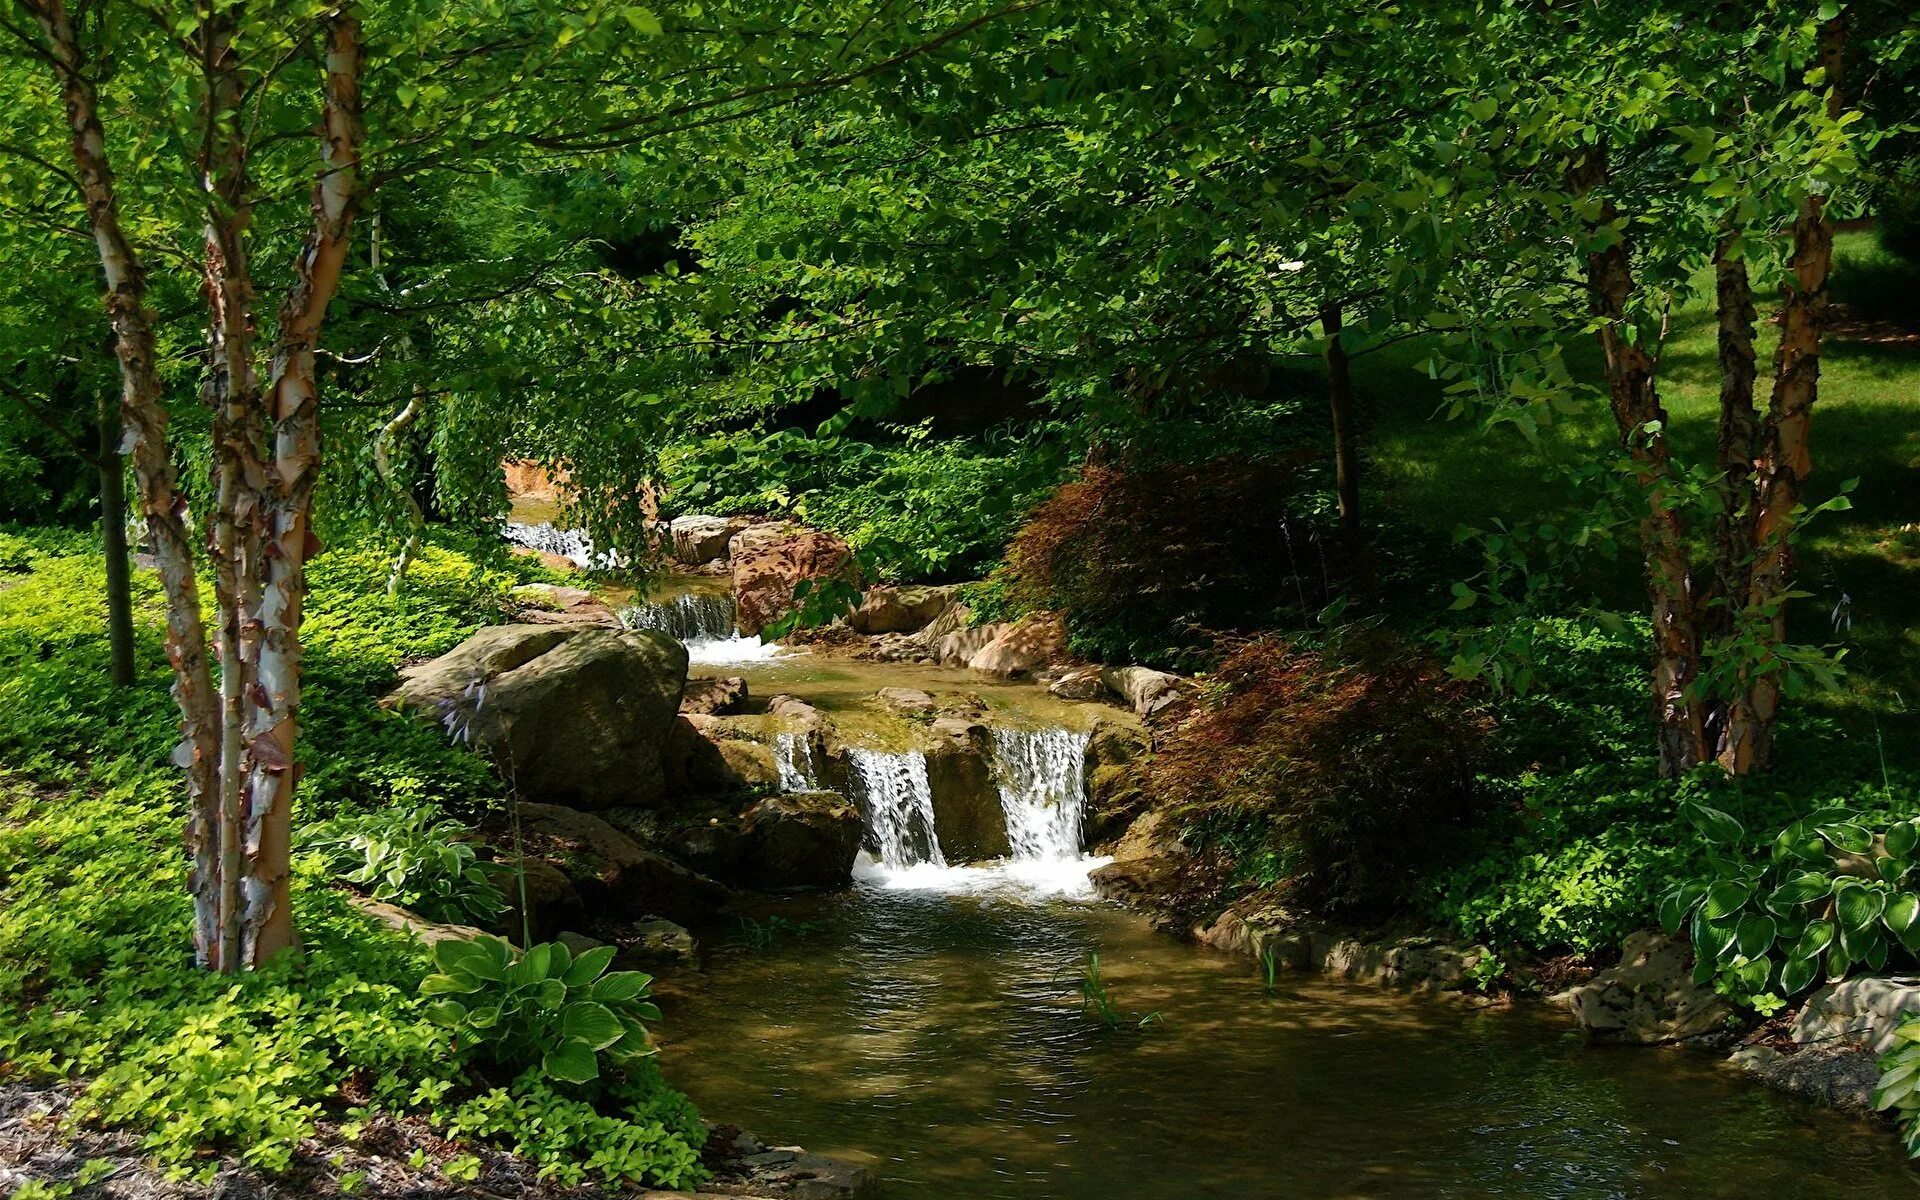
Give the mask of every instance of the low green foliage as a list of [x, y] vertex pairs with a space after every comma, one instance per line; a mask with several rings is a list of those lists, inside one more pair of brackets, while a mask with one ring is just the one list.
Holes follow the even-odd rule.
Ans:
[[[160, 607], [151, 574], [134, 576], [141, 679], [130, 689], [106, 685], [101, 566], [85, 537], [8, 535], [28, 569], [0, 585], [0, 1074], [84, 1082], [78, 1116], [137, 1132], [158, 1162], [176, 1172], [209, 1174], [226, 1153], [268, 1171], [283, 1170], [349, 1081], [379, 1110], [421, 1113], [450, 1134], [516, 1149], [553, 1177], [678, 1188], [698, 1182], [702, 1130], [689, 1105], [643, 1060], [589, 1092], [525, 1077], [476, 1092], [473, 1072], [494, 1061], [432, 1020], [420, 983], [432, 966], [422, 948], [355, 911], [322, 853], [296, 857], [293, 899], [303, 952], [237, 978], [208, 974], [192, 966], [179, 776], [166, 759], [178, 725], [159, 639]], [[434, 799], [456, 812], [479, 812], [497, 803], [501, 788], [481, 758], [449, 745], [442, 731], [376, 707], [402, 662], [444, 651], [491, 617], [517, 576], [447, 541], [425, 548], [404, 607], [384, 599], [385, 551], [343, 540], [311, 564], [303, 735], [313, 767], [302, 787], [299, 816], [338, 819], [336, 828], [376, 829], [368, 814], [399, 806], [411, 842], [399, 860], [463, 880], [451, 893], [411, 869], [367, 876], [429, 906], [437, 893], [471, 914], [466, 855], [428, 847], [458, 845], [446, 819], [404, 816]]]
[[429, 804], [412, 804], [385, 811], [336, 818], [307, 828], [302, 839], [304, 848], [319, 854], [338, 877], [363, 889], [375, 900], [398, 904], [436, 921], [486, 924], [498, 916], [506, 904], [502, 893], [482, 867], [467, 829]]
[[1716, 980], [1722, 989], [1740, 997], [1792, 998], [1819, 980], [1841, 980], [1851, 974], [1883, 972], [1891, 956], [1910, 958], [1920, 947], [1920, 818], [1904, 818], [1883, 824], [1860, 812], [1839, 808], [1822, 809], [1791, 823], [1774, 838], [1765, 859], [1746, 854], [1744, 826], [1726, 811], [1696, 803], [1686, 810], [1709, 850], [1711, 871], [1668, 890], [1660, 902], [1660, 921], [1670, 934], [1686, 928], [1695, 951], [1697, 981]]
[[1881, 1074], [1873, 1095], [1873, 1105], [1876, 1110], [1890, 1110], [1901, 1127], [1904, 1144], [1912, 1156], [1920, 1157], [1920, 1017], [1907, 1016], [1895, 1030], [1896, 1045], [1878, 1059]]
[[433, 1020], [456, 1031], [459, 1041], [493, 1065], [511, 1072], [536, 1067], [543, 1077], [560, 1083], [585, 1084], [601, 1078], [601, 1059], [620, 1069], [653, 1053], [644, 1022], [660, 1020], [659, 1009], [648, 999], [651, 977], [635, 971], [607, 972], [615, 952], [612, 946], [595, 947], [575, 958], [564, 943], [540, 943], [518, 953], [500, 938], [484, 937], [470, 941], [446, 940], [434, 946], [433, 959], [440, 972], [426, 977], [420, 988], [424, 995], [439, 997], [427, 1009]]

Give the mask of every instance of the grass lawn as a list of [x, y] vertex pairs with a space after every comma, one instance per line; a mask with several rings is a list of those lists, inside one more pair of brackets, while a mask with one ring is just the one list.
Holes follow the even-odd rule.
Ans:
[[[1820, 701], [1856, 721], [1864, 737], [1878, 730], [1891, 754], [1899, 744], [1920, 755], [1920, 271], [1880, 250], [1873, 233], [1852, 232], [1837, 238], [1833, 296], [1840, 306], [1825, 351], [1812, 437], [1815, 463], [1811, 502], [1826, 499], [1845, 480], [1858, 477], [1853, 510], [1823, 515], [1802, 545], [1798, 585], [1812, 595], [1794, 610], [1798, 640], [1847, 644], [1851, 676], [1846, 693]], [[1458, 524], [1529, 513], [1556, 503], [1545, 467], [1589, 458], [1614, 442], [1614, 427], [1603, 402], [1556, 423], [1534, 447], [1510, 431], [1483, 435], [1471, 421], [1445, 419], [1438, 387], [1412, 368], [1425, 354], [1412, 342], [1355, 361], [1356, 380], [1374, 415], [1371, 448], [1375, 499], [1401, 519], [1444, 536]], [[1660, 379], [1678, 453], [1693, 461], [1713, 453], [1718, 405], [1717, 352], [1710, 288], [1704, 298], [1675, 312]], [[1590, 339], [1568, 349], [1575, 371], [1598, 384], [1601, 357]], [[1627, 564], [1617, 585], [1623, 603], [1636, 596], [1637, 564]], [[1762, 375], [1772, 361], [1774, 329], [1762, 308]]]

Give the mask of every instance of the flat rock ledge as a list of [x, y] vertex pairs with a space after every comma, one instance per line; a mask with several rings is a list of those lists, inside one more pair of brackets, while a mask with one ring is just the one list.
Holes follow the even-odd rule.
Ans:
[[1192, 933], [1197, 942], [1272, 964], [1277, 971], [1316, 971], [1335, 978], [1402, 990], [1455, 994], [1478, 1001], [1486, 1000], [1476, 989], [1475, 971], [1490, 954], [1484, 946], [1458, 946], [1437, 935], [1415, 934], [1372, 940], [1330, 927], [1296, 921], [1283, 910], [1271, 909], [1244, 915], [1230, 910]]

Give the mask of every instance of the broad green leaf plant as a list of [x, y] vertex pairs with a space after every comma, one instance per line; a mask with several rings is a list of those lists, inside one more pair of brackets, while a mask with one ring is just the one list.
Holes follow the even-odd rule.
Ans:
[[587, 1085], [603, 1077], [602, 1064], [616, 1071], [653, 1054], [645, 1022], [658, 1022], [661, 1012], [648, 998], [651, 976], [633, 971], [607, 971], [616, 951], [607, 945], [574, 956], [563, 943], [541, 943], [518, 954], [502, 939], [484, 936], [470, 941], [452, 940], [438, 943], [432, 952], [438, 972], [423, 979], [422, 993], [436, 998], [427, 1009], [432, 1020], [451, 1028], [483, 1057], [509, 1073], [533, 1066], [550, 1081]]
[[1920, 954], [1920, 858], [1920, 819], [1904, 819], [1877, 829], [1849, 810], [1829, 808], [1795, 821], [1774, 838], [1766, 859], [1756, 859], [1741, 852], [1746, 831], [1735, 817], [1709, 805], [1693, 804], [1687, 814], [1713, 849], [1711, 877], [1682, 883], [1661, 898], [1660, 923], [1671, 934], [1686, 928], [1696, 954], [1695, 981], [1717, 981], [1722, 990], [1746, 999], [1762, 1012], [1773, 1012], [1817, 982], [1884, 970], [1892, 956]]

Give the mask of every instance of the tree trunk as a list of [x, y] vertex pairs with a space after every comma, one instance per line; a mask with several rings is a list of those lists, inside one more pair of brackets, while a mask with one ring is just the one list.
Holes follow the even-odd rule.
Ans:
[[382, 480], [407, 510], [407, 528], [400, 551], [391, 570], [386, 590], [389, 599], [397, 600], [403, 592], [407, 571], [418, 552], [425, 520], [425, 514], [409, 483], [396, 477], [392, 462], [393, 442], [415, 423], [423, 411], [426, 394], [424, 387], [416, 387], [409, 401], [395, 417], [383, 426], [375, 441], [375, 466]]
[[[1597, 336], [1604, 353], [1609, 396], [1619, 435], [1648, 508], [1640, 529], [1654, 635], [1651, 676], [1660, 767], [1664, 776], [1675, 776], [1710, 756], [1705, 706], [1696, 686], [1701, 642], [1683, 518], [1673, 498], [1666, 414], [1658, 396], [1655, 363], [1635, 337], [1629, 307], [1634, 290], [1630, 246], [1614, 224], [1619, 214], [1610, 200], [1604, 203], [1592, 230], [1602, 246], [1587, 255], [1587, 279], [1593, 313], [1599, 318]], [[1608, 182], [1605, 152], [1596, 146], [1568, 171], [1569, 188], [1577, 195], [1590, 192]]]
[[241, 919], [242, 957], [250, 964], [262, 963], [295, 944], [288, 890], [292, 799], [299, 773], [295, 758], [302, 661], [299, 628], [305, 594], [304, 563], [319, 548], [310, 528], [311, 503], [319, 465], [318, 381], [315, 352], [324, 317], [343, 270], [359, 196], [361, 46], [359, 23], [345, 8], [326, 18], [325, 95], [322, 117], [322, 165], [312, 194], [312, 226], [294, 267], [294, 282], [281, 308], [266, 394], [275, 434], [268, 535], [258, 616], [262, 637], [247, 733], [252, 768], [245, 840], [247, 858]]
[[247, 247], [251, 202], [246, 149], [240, 123], [244, 90], [232, 41], [232, 13], [204, 10], [196, 35], [207, 92], [203, 109], [207, 127], [200, 162], [207, 211], [204, 223], [204, 291], [208, 304], [208, 369], [203, 394], [210, 410], [217, 499], [207, 536], [221, 618], [219, 642], [221, 667], [220, 882], [213, 900], [219, 937], [211, 966], [230, 973], [244, 965], [240, 915], [245, 852], [242, 842], [251, 766], [245, 738], [246, 714], [259, 642], [257, 618], [264, 539], [266, 472], [260, 396], [253, 362], [256, 300]]
[[103, 394], [99, 406], [95, 464], [98, 475], [101, 527], [106, 581], [111, 681], [117, 686], [130, 686], [135, 682], [137, 671], [133, 628], [129, 550], [126, 533], [126, 503], [123, 465], [119, 451], [121, 431], [118, 404]]
[[[1833, 234], [1823, 195], [1810, 192], [1802, 201], [1794, 228], [1794, 246], [1779, 319], [1781, 336], [1775, 359], [1773, 390], [1753, 472], [1749, 541], [1752, 562], [1739, 619], [1740, 629], [1755, 631], [1765, 650], [1784, 644], [1793, 570], [1792, 535], [1812, 467], [1809, 444], [1811, 412], [1817, 398], [1822, 334], [1826, 323]], [[1743, 674], [1742, 687], [1731, 703], [1718, 760], [1730, 773], [1745, 774], [1770, 767], [1781, 692], [1781, 670], [1763, 655]], [[1843, 112], [1843, 54], [1846, 29], [1844, 14], [1826, 22], [1821, 29], [1820, 56], [1825, 72], [1828, 117], [1837, 119]]]
[[[212, 684], [184, 496], [179, 492], [168, 441], [151, 317], [145, 307], [145, 272], [121, 224], [114, 178], [107, 157], [96, 92], [63, 0], [26, 0], [46, 36], [71, 137], [70, 148], [106, 285], [106, 304], [122, 378], [121, 418], [132, 459], [140, 507], [154, 551], [167, 604], [166, 651], [175, 676], [174, 695], [182, 715], [182, 739], [171, 757], [186, 775], [189, 813], [187, 840], [194, 867], [189, 887], [197, 897], [218, 886], [216, 847], [216, 775], [219, 764], [218, 711]], [[195, 940], [202, 961], [208, 961], [217, 935], [210, 906], [196, 906]]]
[[1341, 534], [1353, 566], [1365, 551], [1359, 513], [1359, 470], [1349, 355], [1341, 339], [1343, 316], [1341, 304], [1333, 303], [1321, 308], [1320, 320], [1326, 340], [1325, 354], [1331, 415], [1335, 442], [1336, 487]]

